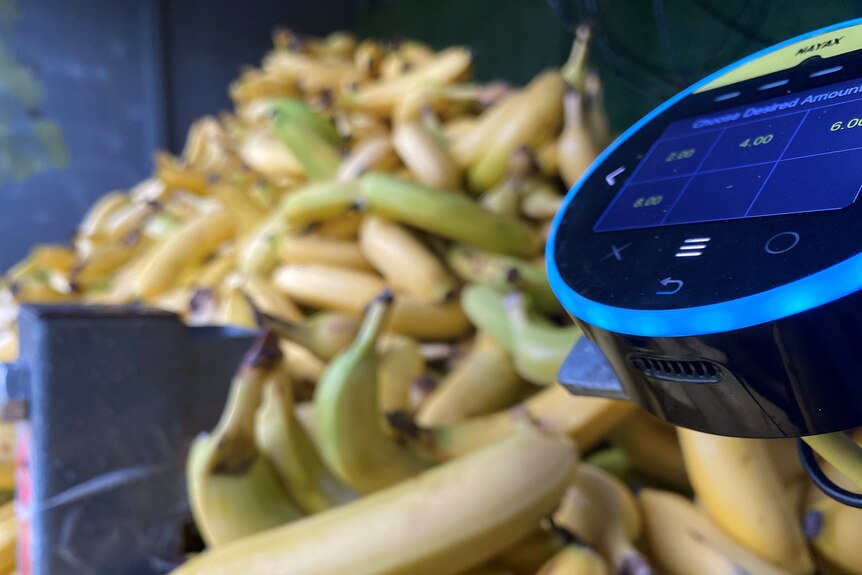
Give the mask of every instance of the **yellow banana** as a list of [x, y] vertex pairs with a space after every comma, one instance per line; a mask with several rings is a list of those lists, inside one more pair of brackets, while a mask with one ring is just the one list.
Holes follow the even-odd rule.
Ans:
[[0, 363], [10, 363], [17, 360], [19, 353], [19, 343], [17, 329], [10, 327], [8, 327], [0, 331]]
[[447, 190], [455, 190], [459, 188], [461, 177], [459, 169], [447, 150], [437, 138], [427, 129], [421, 121], [413, 121], [407, 123], [399, 124], [393, 129], [392, 144], [401, 159], [404, 163], [422, 184], [435, 188]]
[[[266, 126], [261, 126], [246, 133], [239, 139], [237, 152], [245, 163], [258, 173], [273, 181], [278, 182], [286, 178], [301, 176], [305, 174], [303, 167], [286, 146], [276, 138], [271, 129]], [[271, 110], [271, 104], [267, 107]]]
[[352, 92], [346, 92], [341, 96], [348, 107], [379, 115], [389, 115], [404, 95], [425, 85], [444, 84], [450, 83], [462, 77], [469, 71], [472, 61], [471, 55], [468, 49], [455, 47], [444, 50], [435, 55], [432, 60], [391, 80], [369, 83]]
[[236, 259], [236, 269], [244, 274], [255, 275], [265, 275], [271, 272], [278, 262], [278, 246], [281, 240], [288, 232], [289, 225], [276, 212], [260, 225], [239, 244]]
[[524, 195], [521, 205], [521, 210], [526, 217], [537, 220], [545, 220], [554, 217], [561, 205], [564, 197], [559, 193], [555, 186], [549, 182], [535, 178], [531, 178], [529, 182], [525, 184]]
[[[596, 552], [585, 546], [576, 544], [570, 544], [556, 554], [538, 571], [536, 575], [608, 575], [611, 573], [602, 559]], [[630, 571], [634, 573], [642, 573], [642, 571]]]
[[511, 360], [503, 348], [490, 340], [479, 340], [473, 349], [440, 383], [437, 387], [424, 401], [416, 417], [417, 424], [427, 427], [439, 426], [494, 412], [512, 405], [522, 396], [525, 390], [525, 384], [517, 374]]
[[132, 236], [140, 232], [146, 222], [151, 216], [159, 211], [160, 205], [150, 202], [145, 203], [128, 203], [120, 207], [107, 216], [104, 226], [104, 235], [106, 239], [113, 241], [123, 241]]
[[419, 344], [411, 338], [396, 334], [387, 334], [380, 343], [380, 357], [378, 371], [378, 404], [380, 412], [384, 414], [395, 412], [410, 412], [410, 407], [409, 393], [412, 382], [426, 371], [426, 365]]
[[5, 573], [11, 573], [15, 568], [19, 526], [14, 507], [14, 502], [9, 502], [4, 504], [0, 510], [2, 517], [0, 520], [0, 572]]
[[352, 64], [348, 62], [318, 59], [306, 54], [285, 50], [275, 50], [266, 56], [263, 63], [263, 70], [281, 82], [297, 84], [303, 91], [331, 90], [335, 89], [343, 83], [357, 80], [359, 76]]
[[279, 207], [279, 217], [293, 225], [299, 227], [339, 216], [351, 210], [356, 203], [358, 196], [358, 190], [354, 183], [346, 182], [332, 181], [310, 184], [288, 194]]
[[214, 289], [219, 286], [234, 269], [237, 264], [237, 254], [234, 248], [224, 251], [216, 255], [202, 266], [197, 274], [191, 278], [189, 283], [196, 288], [201, 289]]
[[634, 543], [640, 536], [642, 524], [639, 506], [631, 490], [613, 476], [594, 466], [583, 464], [579, 469], [576, 477], [554, 517], [555, 524], [574, 534], [579, 539], [597, 547], [607, 559], [617, 573], [648, 573], [652, 571], [647, 560], [636, 548]]
[[369, 493], [387, 487], [407, 478], [428, 467], [430, 463], [400, 445], [385, 432], [378, 402], [378, 371], [377, 342], [390, 313], [392, 305], [391, 295], [386, 293], [371, 302], [357, 337], [351, 346], [332, 360], [318, 383], [314, 401], [318, 431], [323, 457], [331, 469], [346, 483], [362, 493]]
[[279, 318], [263, 317], [263, 325], [270, 328], [279, 336], [299, 344], [324, 361], [328, 361], [348, 347], [357, 335], [360, 322], [355, 316], [336, 312], [330, 312], [322, 311], [304, 320], [292, 321], [285, 321]]
[[562, 534], [554, 530], [540, 527], [535, 529], [523, 538], [506, 549], [494, 558], [494, 564], [506, 569], [511, 573], [517, 575], [533, 575], [565, 546], [566, 542]]
[[257, 415], [255, 430], [256, 442], [262, 453], [273, 465], [288, 492], [306, 513], [316, 513], [356, 499], [359, 495], [342, 483], [327, 469], [311, 439], [294, 414], [293, 390], [284, 368], [275, 369], [264, 389], [263, 403]]
[[15, 457], [16, 453], [17, 437], [15, 425], [11, 423], [3, 422], [0, 425], [0, 490], [5, 491], [14, 491], [15, 487]]
[[147, 242], [140, 240], [131, 243], [125, 242], [118, 244], [108, 244], [93, 248], [86, 257], [75, 265], [71, 275], [73, 281], [83, 286], [88, 287], [98, 282], [107, 280], [110, 274], [130, 261], [148, 247]]
[[831, 564], [843, 570], [850, 575], [862, 575], [862, 510], [844, 505], [830, 498], [824, 498], [812, 506], [806, 513], [804, 520], [806, 535], [817, 553]]
[[273, 281], [276, 288], [298, 303], [357, 315], [361, 314], [367, 304], [385, 289], [384, 282], [377, 275], [368, 272], [322, 265], [297, 265], [280, 266], [273, 274]]
[[471, 328], [470, 322], [464, 314], [457, 300], [449, 301], [437, 304], [430, 304], [416, 298], [408, 296], [398, 295], [396, 299], [390, 322], [387, 327], [389, 330], [424, 341], [428, 340], [432, 341], [451, 340], [462, 336], [468, 332]]
[[785, 485], [791, 484], [795, 482], [800, 478], [807, 477], [798, 454], [796, 439], [790, 438], [770, 439], [764, 442], [772, 463], [778, 473], [781, 480]]
[[484, 562], [528, 533], [558, 501], [575, 463], [574, 451], [568, 441], [525, 427], [497, 444], [357, 501], [308, 518], [301, 522], [251, 537], [230, 546], [199, 555], [175, 571], [172, 575], [209, 575], [235, 573], [246, 575], [321, 575], [337, 573], [356, 575], [453, 575]]
[[573, 346], [583, 334], [578, 326], [556, 327], [539, 324], [528, 317], [523, 295], [517, 292], [507, 295], [505, 307], [513, 342], [512, 352], [517, 373], [532, 383], [543, 385], [554, 384], [560, 367]]
[[505, 436], [525, 418], [534, 421], [541, 426], [568, 436], [573, 439], [581, 451], [586, 452], [603, 440], [606, 434], [623, 421], [635, 407], [628, 402], [589, 397], [573, 396], [560, 385], [552, 385], [529, 398], [518, 406], [504, 411], [424, 431], [419, 439], [437, 459], [446, 460], [461, 456], [475, 449], [496, 441]]
[[286, 369], [294, 389], [294, 395], [298, 400], [305, 401], [310, 400], [313, 396], [316, 385], [326, 368], [326, 364], [308, 349], [294, 342], [282, 339], [280, 343], [280, 347], [286, 359]]
[[379, 173], [370, 173], [360, 178], [361, 197], [366, 207], [371, 213], [418, 228], [425, 231], [491, 251], [526, 256], [535, 255], [540, 249], [539, 239], [531, 229], [521, 222], [499, 216], [478, 206], [469, 198], [434, 188], [430, 188], [388, 175]]
[[280, 321], [291, 322], [299, 322], [303, 320], [303, 315], [300, 309], [292, 302], [275, 289], [269, 280], [259, 276], [253, 275], [238, 278], [239, 289], [252, 306], [255, 312]]
[[272, 74], [268, 74], [256, 69], [244, 70], [238, 79], [230, 84], [228, 91], [233, 101], [238, 107], [247, 104], [263, 99], [290, 97], [295, 95], [297, 90], [296, 84], [289, 80], [274, 77]]
[[84, 237], [104, 235], [107, 231], [107, 223], [113, 214], [130, 203], [130, 199], [128, 195], [122, 192], [115, 191], [107, 194], [98, 199], [90, 208], [79, 225], [77, 230], [79, 235]]
[[264, 219], [265, 213], [262, 207], [251, 197], [246, 189], [234, 184], [218, 184], [212, 191], [212, 196], [222, 202], [225, 208], [235, 219], [238, 233], [244, 235], [255, 229]]
[[650, 555], [668, 575], [738, 575], [742, 573], [749, 575], [788, 575], [792, 572], [771, 564], [730, 538], [689, 500], [677, 494], [646, 488], [639, 493]]
[[389, 285], [397, 291], [413, 296], [429, 303], [439, 302], [451, 297], [456, 288], [454, 279], [434, 254], [412, 233], [398, 224], [375, 217], [366, 217], [360, 229], [359, 244], [365, 257], [384, 277]]
[[493, 144], [495, 135], [507, 124], [511, 116], [515, 115], [526, 103], [523, 91], [511, 91], [490, 108], [481, 114], [474, 123], [464, 125], [462, 134], [449, 132], [449, 135], [454, 141], [451, 147], [451, 153], [462, 168], [467, 168], [475, 164], [488, 150]]
[[76, 256], [74, 250], [66, 246], [43, 244], [34, 247], [25, 259], [14, 266], [4, 275], [9, 282], [32, 277], [50, 272], [58, 272], [64, 275], [69, 275], [76, 263]]
[[589, 69], [585, 71], [585, 92], [587, 99], [586, 112], [587, 110], [586, 122], [591, 136], [596, 145], [596, 149], [602, 149], [607, 146], [612, 142], [614, 137], [604, 107], [604, 96], [602, 84], [598, 74], [594, 71]]
[[696, 493], [714, 522], [738, 542], [765, 559], [791, 572], [800, 574], [813, 572], [813, 563], [791, 503], [786, 496], [779, 476], [771, 461], [763, 440], [723, 437], [679, 428], [679, 437], [689, 477]]
[[560, 121], [565, 83], [558, 71], [548, 71], [539, 75], [525, 88], [522, 105], [507, 120], [493, 136], [493, 140], [478, 162], [467, 171], [468, 184], [475, 190], [487, 190], [502, 179], [506, 172], [510, 154], [519, 146], [537, 147], [556, 134]]
[[300, 511], [284, 490], [270, 464], [257, 449], [254, 439], [254, 421], [266, 379], [281, 357], [274, 337], [266, 336], [249, 352], [231, 385], [230, 395], [223, 414], [212, 434], [201, 434], [192, 445], [187, 464], [187, 485], [192, 512], [198, 528], [209, 547], [216, 548], [247, 536], [284, 524], [301, 516]]
[[[228, 325], [247, 328], [248, 329], [256, 329], [258, 324], [254, 308], [250, 304], [248, 299], [239, 286], [235, 285], [226, 285], [218, 294], [219, 305], [216, 313], [218, 318], [218, 323], [224, 325]], [[228, 280], [226, 284], [235, 283]]]
[[398, 157], [389, 137], [384, 135], [370, 137], [360, 142], [342, 162], [338, 170], [337, 179], [343, 181], [355, 180], [368, 171], [377, 169], [382, 170], [395, 167], [398, 163]]
[[536, 159], [540, 172], [545, 176], [551, 178], [559, 177], [560, 165], [558, 151], [558, 141], [552, 140], [542, 145], [535, 151]]
[[372, 39], [365, 39], [358, 44], [353, 54], [353, 61], [354, 67], [367, 77], [375, 77], [378, 75], [381, 63], [386, 53], [383, 47], [379, 41]]
[[[364, 217], [362, 213], [355, 211], [351, 211], [338, 216], [321, 222], [312, 226], [312, 232], [315, 236], [328, 239], [347, 241], [353, 241], [358, 238], [359, 230]], [[372, 269], [369, 265], [368, 269]]]
[[278, 249], [279, 257], [282, 262], [290, 264], [319, 264], [367, 271], [373, 269], [364, 255], [358, 243], [353, 241], [339, 240], [315, 236], [307, 235], [305, 236], [286, 236], [280, 239]]
[[168, 190], [183, 190], [198, 195], [205, 195], [211, 182], [207, 172], [191, 167], [184, 161], [165, 152], [157, 152], [154, 159], [155, 171], [154, 176], [164, 183]]
[[631, 417], [611, 433], [611, 443], [625, 450], [633, 467], [638, 473], [663, 485], [685, 492], [692, 491], [686, 470], [685, 463], [675, 429], [642, 410], [637, 410]]
[[588, 131], [583, 116], [583, 102], [580, 95], [573, 90], [569, 90], [564, 97], [564, 115], [565, 119], [563, 130], [558, 139], [557, 150], [560, 174], [567, 186], [572, 187], [592, 163], [598, 155], [598, 150], [591, 135]]
[[520, 215], [521, 209], [521, 194], [523, 186], [520, 178], [511, 177], [507, 177], [490, 189], [484, 192], [479, 199], [479, 203], [486, 209], [492, 212], [508, 218], [515, 219]]
[[213, 253], [218, 246], [233, 235], [235, 226], [232, 217], [223, 210], [217, 210], [210, 213], [203, 213], [187, 223], [179, 230], [160, 244], [154, 247], [146, 259], [146, 264], [139, 269], [134, 280], [134, 290], [137, 295], [143, 297], [153, 296], [167, 290], [174, 282], [177, 276], [186, 268], [200, 264], [206, 257]]

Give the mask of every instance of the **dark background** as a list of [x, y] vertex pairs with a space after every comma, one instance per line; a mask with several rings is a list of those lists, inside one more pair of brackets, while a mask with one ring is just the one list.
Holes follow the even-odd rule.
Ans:
[[149, 175], [154, 149], [180, 150], [189, 124], [198, 116], [229, 107], [226, 88], [243, 64], [256, 64], [270, 45], [270, 32], [278, 23], [308, 34], [323, 34], [338, 29], [352, 29], [362, 36], [412, 36], [439, 46], [464, 43], [476, 48], [476, 76], [483, 80], [502, 78], [520, 84], [542, 69], [564, 61], [576, 22], [588, 18], [598, 30], [593, 59], [605, 82], [608, 108], [615, 128], [619, 131], [681, 88], [748, 53], [809, 30], [862, 15], [861, 2], [848, 0], [813, 3], [797, 0], [406, 0], [0, 0], [0, 272], [22, 257], [34, 242], [67, 242], [89, 204], [111, 189], [126, 188]]

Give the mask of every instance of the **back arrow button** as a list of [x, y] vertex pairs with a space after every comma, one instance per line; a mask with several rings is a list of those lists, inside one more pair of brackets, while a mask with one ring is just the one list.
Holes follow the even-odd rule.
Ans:
[[611, 172], [605, 176], [606, 183], [610, 186], [614, 186], [616, 182], [616, 178], [625, 171], [626, 167], [622, 166]]
[[667, 287], [673, 285], [673, 289], [670, 289], [666, 291], [657, 291], [656, 294], [659, 295], [673, 295], [679, 292], [682, 288], [684, 284], [683, 280], [678, 280], [668, 277], [658, 281], [661, 285]]

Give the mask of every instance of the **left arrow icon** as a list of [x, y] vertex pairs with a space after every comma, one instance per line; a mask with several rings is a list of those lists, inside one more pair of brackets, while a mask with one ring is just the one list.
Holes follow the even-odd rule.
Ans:
[[681, 280], [674, 279], [670, 277], [668, 277], [658, 281], [660, 284], [668, 289], [664, 291], [657, 291], [656, 294], [659, 295], [673, 295], [677, 293], [683, 288], [684, 282]]
[[625, 166], [622, 166], [611, 172], [605, 176], [606, 183], [610, 186], [615, 186], [617, 176], [621, 175], [625, 170]]

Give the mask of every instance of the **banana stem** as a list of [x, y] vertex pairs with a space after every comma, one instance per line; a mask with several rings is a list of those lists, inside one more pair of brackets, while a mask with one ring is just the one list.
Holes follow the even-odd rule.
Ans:
[[588, 25], [584, 24], [577, 28], [574, 42], [568, 59], [561, 69], [561, 74], [568, 85], [572, 87], [580, 93], [584, 92], [586, 62], [589, 52], [591, 42], [592, 30]]
[[352, 347], [356, 349], [362, 349], [367, 351], [375, 347], [381, 333], [384, 327], [388, 322], [392, 307], [393, 297], [392, 293], [387, 290], [370, 303], [363, 320]]
[[862, 489], [862, 448], [843, 432], [838, 432], [819, 435], [803, 437], [802, 438], [811, 448], [855, 484]]

